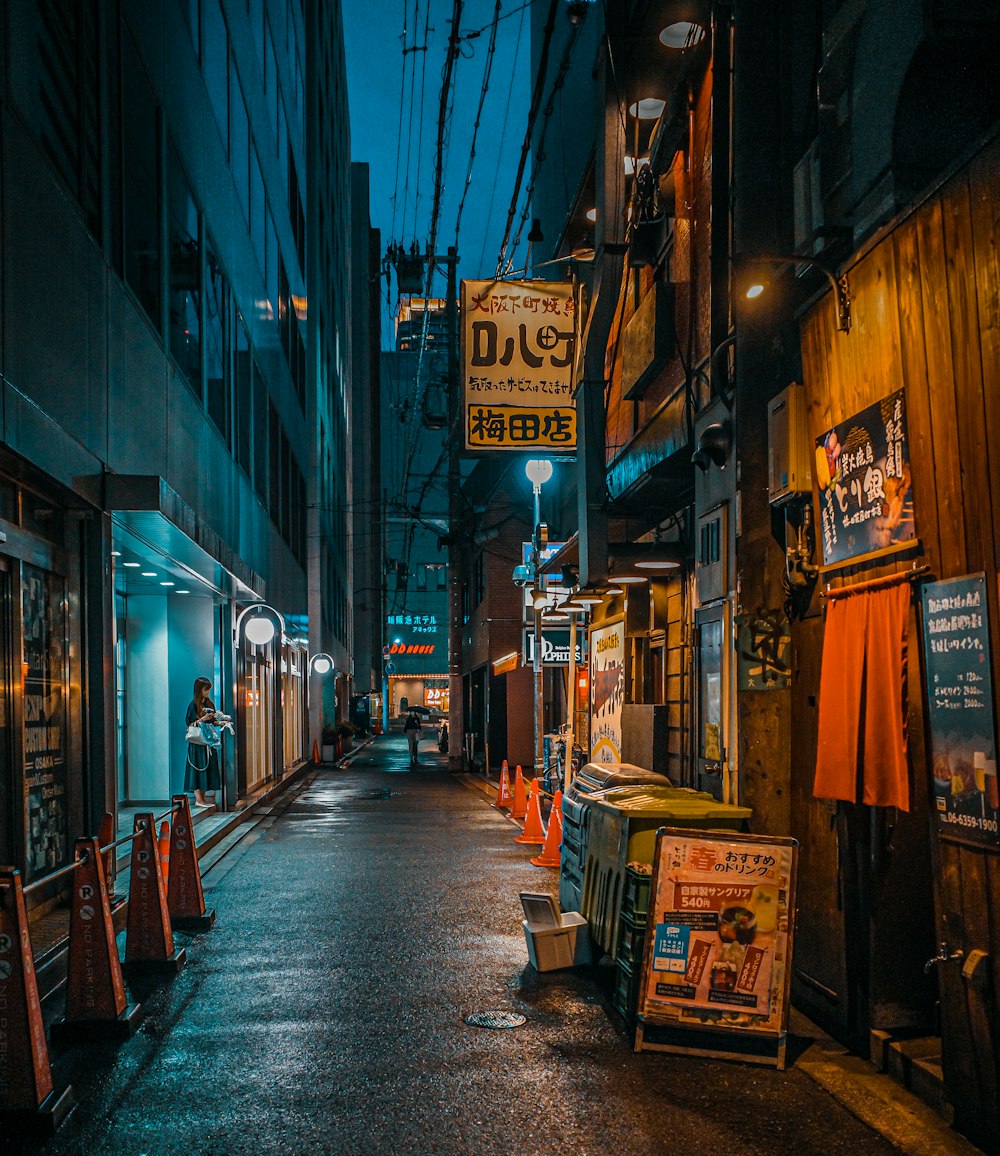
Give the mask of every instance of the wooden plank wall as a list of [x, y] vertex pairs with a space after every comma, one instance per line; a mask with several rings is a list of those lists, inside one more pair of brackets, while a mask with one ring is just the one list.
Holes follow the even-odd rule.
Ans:
[[[970, 165], [897, 226], [850, 270], [854, 321], [849, 335], [836, 332], [832, 298], [825, 297], [803, 322], [802, 351], [812, 437], [904, 385], [916, 524], [924, 561], [937, 579], [984, 571], [987, 575], [995, 695], [1000, 685], [1000, 607], [998, 591], [1000, 508], [1000, 141], [994, 140]], [[968, 953], [977, 947], [990, 953], [986, 986], [963, 981], [959, 965], [939, 967], [945, 1074], [960, 1125], [985, 1136], [1000, 1130], [998, 1053], [1000, 1049], [1000, 848], [974, 848], [928, 833], [928, 848], [936, 874], [935, 908], [939, 938]], [[834, 579], [836, 585], [909, 567], [909, 558]], [[911, 710], [910, 744], [924, 744], [922, 710]], [[914, 789], [930, 794], [923, 757], [912, 760], [922, 773]]]

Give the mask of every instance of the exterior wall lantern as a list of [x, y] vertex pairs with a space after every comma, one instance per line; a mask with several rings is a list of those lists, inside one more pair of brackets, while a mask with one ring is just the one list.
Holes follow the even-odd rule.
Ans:
[[765, 264], [776, 265], [802, 264], [815, 269], [825, 276], [834, 292], [837, 309], [837, 330], [848, 334], [851, 327], [851, 300], [849, 282], [846, 274], [839, 274], [818, 260], [805, 255], [768, 255], [746, 258], [742, 263], [747, 275], [743, 296], [750, 301], [763, 295], [766, 291], [769, 283], [766, 276], [762, 276], [756, 266]]
[[242, 645], [244, 639], [255, 646], [264, 646], [273, 641], [276, 635], [280, 638], [284, 634], [285, 623], [281, 613], [263, 601], [246, 606], [239, 614], [234, 624], [234, 630], [238, 648]]
[[325, 675], [335, 669], [335, 663], [330, 655], [322, 652], [310, 657], [309, 664], [310, 673], [314, 673], [321, 676]]

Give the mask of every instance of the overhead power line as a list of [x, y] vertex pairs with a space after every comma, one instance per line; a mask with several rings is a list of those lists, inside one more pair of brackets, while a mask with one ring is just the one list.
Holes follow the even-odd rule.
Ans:
[[425, 305], [422, 318], [415, 386], [415, 421], [411, 430], [403, 482], [405, 492], [419, 436], [419, 421], [423, 403], [423, 372], [430, 313], [429, 305], [431, 297], [443, 187], [445, 142], [451, 90], [455, 65], [460, 53], [461, 43], [460, 24], [464, 0], [454, 0], [447, 54], [442, 76], [438, 116], [433, 199], [428, 244], [424, 299]]
[[[569, 71], [572, 54], [581, 25], [574, 22], [568, 41], [565, 46], [559, 68], [551, 89], [544, 109], [541, 129], [536, 146], [532, 170], [525, 192], [524, 204], [517, 231], [511, 246], [511, 260], [517, 251], [523, 230], [529, 216], [534, 190], [540, 170], [545, 160], [545, 140], [554, 109], [555, 98], [562, 89]], [[510, 262], [508, 268], [504, 273], [509, 272]]]
[[511, 202], [506, 221], [504, 236], [502, 240], [497, 263], [497, 277], [501, 276], [506, 258], [513, 220], [516, 213], [524, 171], [544, 88], [548, 57], [554, 32], [556, 17], [560, 0], [551, 0], [539, 61], [538, 73], [535, 79], [525, 136], [522, 146]]
[[490, 82], [502, 4], [502, 0], [496, 0], [480, 95], [474, 124], [465, 183], [457, 213], [455, 228], [455, 245], [458, 249], [461, 221], [468, 193], [471, 186], [473, 166], [476, 156], [476, 146], [481, 117]]

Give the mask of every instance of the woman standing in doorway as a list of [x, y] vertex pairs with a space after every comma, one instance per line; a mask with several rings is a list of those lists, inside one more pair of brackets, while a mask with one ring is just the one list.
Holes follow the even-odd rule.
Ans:
[[[222, 782], [217, 748], [188, 743], [184, 790], [193, 791], [196, 805], [214, 805], [216, 793]], [[199, 677], [194, 681], [193, 698], [186, 711], [186, 725], [216, 722], [216, 709], [209, 696], [213, 684], [208, 678]]]

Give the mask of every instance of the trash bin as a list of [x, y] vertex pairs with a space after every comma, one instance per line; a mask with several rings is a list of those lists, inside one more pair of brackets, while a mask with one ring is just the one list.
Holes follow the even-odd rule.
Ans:
[[560, 874], [559, 901], [562, 910], [580, 911], [587, 840], [587, 803], [600, 792], [614, 787], [643, 784], [669, 787], [671, 780], [660, 774], [628, 763], [587, 763], [574, 777], [562, 801], [563, 829]]
[[589, 800], [581, 902], [577, 909], [588, 919], [592, 940], [615, 958], [620, 946], [619, 921], [628, 879], [628, 863], [652, 864], [655, 847], [656, 830], [664, 826], [733, 831], [745, 829], [752, 815], [751, 808], [717, 802], [710, 794], [680, 788], [637, 785], [610, 789], [595, 795]]
[[525, 915], [522, 925], [530, 962], [537, 971], [542, 972], [589, 964], [591, 957], [587, 922], [579, 912], [559, 912], [551, 895], [541, 893], [521, 892], [520, 897]]

